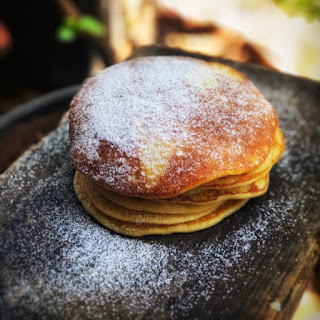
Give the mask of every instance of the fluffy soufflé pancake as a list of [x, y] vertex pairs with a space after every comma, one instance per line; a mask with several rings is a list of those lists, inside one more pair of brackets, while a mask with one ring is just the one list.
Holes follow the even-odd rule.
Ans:
[[284, 142], [275, 110], [247, 78], [237, 71], [222, 64], [181, 57], [148, 57], [128, 61], [108, 68], [86, 82], [72, 101], [69, 115], [70, 125], [71, 157], [77, 169], [74, 185], [76, 194], [86, 210], [107, 227], [115, 231], [133, 236], [197, 231], [213, 225], [242, 206], [250, 198], [261, 195], [267, 191], [270, 170], [283, 152]]

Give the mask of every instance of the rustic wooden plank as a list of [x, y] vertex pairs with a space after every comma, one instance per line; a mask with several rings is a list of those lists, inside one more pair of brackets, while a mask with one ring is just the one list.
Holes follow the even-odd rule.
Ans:
[[[270, 187], [267, 194], [251, 201], [242, 209], [214, 227], [194, 234], [179, 234], [165, 237], [151, 236], [139, 240], [118, 235], [103, 228], [83, 211], [72, 190], [72, 180], [74, 169], [69, 158], [68, 129], [66, 122], [17, 162], [1, 178], [0, 225], [1, 229], [0, 248], [0, 309], [4, 319], [19, 318], [77, 319], [81, 318], [144, 319], [290, 319], [313, 268], [319, 257], [320, 196], [320, 88], [319, 83], [286, 75], [254, 65], [227, 62], [247, 75], [273, 104], [277, 110], [286, 140], [286, 150], [281, 160], [272, 171]], [[175, 50], [153, 47], [136, 51], [136, 55], [169, 54], [186, 54]]]

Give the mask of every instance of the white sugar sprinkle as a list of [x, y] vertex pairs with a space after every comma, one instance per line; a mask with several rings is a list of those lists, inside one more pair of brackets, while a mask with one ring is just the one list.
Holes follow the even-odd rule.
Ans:
[[[68, 125], [64, 123], [54, 135], [45, 138], [35, 150], [26, 154], [5, 174], [0, 177], [0, 268], [0, 278], [1, 300], [9, 318], [20, 318], [24, 317], [50, 319], [86, 319], [173, 318], [191, 317], [193, 310], [200, 306], [208, 315], [217, 313], [224, 317], [230, 316], [230, 307], [245, 297], [245, 292], [252, 290], [252, 278], [282, 275], [283, 269], [281, 251], [287, 242], [297, 243], [297, 232], [301, 241], [305, 241], [311, 231], [301, 228], [312, 218], [311, 209], [317, 210], [320, 194], [320, 181], [315, 180], [320, 164], [320, 146], [313, 143], [310, 137], [310, 122], [303, 111], [287, 103], [288, 92], [279, 87], [277, 95], [264, 91], [277, 107], [282, 129], [286, 137], [287, 152], [272, 171], [269, 192], [261, 198], [252, 200], [244, 208], [213, 228], [195, 234], [137, 239], [127, 238], [108, 231], [88, 216], [74, 195], [72, 184], [74, 170], [69, 157]], [[217, 296], [222, 297], [225, 305], [214, 306]], [[274, 258], [265, 263], [265, 256]], [[302, 105], [301, 101], [297, 101], [297, 106]], [[320, 126], [314, 128], [319, 133]], [[264, 265], [265, 269], [260, 268], [259, 264]], [[279, 183], [275, 185], [275, 177]], [[269, 245], [278, 243], [276, 247]]]
[[[199, 159], [211, 159], [215, 166], [212, 170], [225, 169], [226, 163], [232, 163], [241, 156], [245, 158], [249, 146], [265, 135], [269, 134], [267, 129], [274, 120], [273, 108], [249, 82], [243, 82], [229, 76], [230, 72], [222, 68], [209, 68], [207, 64], [199, 60], [173, 57], [155, 57], [126, 62], [107, 68], [95, 77], [89, 80], [73, 101], [71, 112], [74, 130], [72, 153], [84, 155], [86, 161], [79, 162], [78, 156], [73, 157], [78, 168], [88, 174], [88, 167], [99, 159], [99, 147], [102, 141], [106, 141], [122, 155], [142, 161], [142, 179], [147, 181], [145, 187], [152, 187], [159, 177], [168, 166], [173, 153], [186, 158], [192, 151], [197, 153]], [[133, 175], [137, 168], [120, 157], [111, 163], [100, 164], [100, 170], [92, 175], [97, 180], [102, 180], [111, 187], [120, 188], [119, 180], [124, 182], [124, 176]], [[195, 171], [204, 165], [194, 156], [189, 170]], [[206, 133], [201, 132], [206, 127]], [[175, 168], [180, 169], [178, 164]]]

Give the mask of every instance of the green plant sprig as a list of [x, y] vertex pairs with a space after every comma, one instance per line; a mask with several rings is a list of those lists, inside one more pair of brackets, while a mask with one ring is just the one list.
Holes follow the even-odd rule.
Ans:
[[77, 19], [69, 15], [65, 17], [63, 22], [57, 31], [57, 37], [59, 41], [66, 43], [72, 42], [76, 39], [79, 34], [83, 34], [94, 37], [101, 37], [105, 34], [106, 30], [105, 26], [97, 19], [90, 15], [83, 15], [78, 19]]

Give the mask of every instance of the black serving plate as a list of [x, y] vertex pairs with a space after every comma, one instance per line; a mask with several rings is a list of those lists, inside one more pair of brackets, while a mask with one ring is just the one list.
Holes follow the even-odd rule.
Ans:
[[0, 154], [0, 173], [4, 172], [19, 156], [33, 144], [38, 142], [45, 135], [56, 128], [62, 116], [68, 109], [71, 100], [79, 86], [73, 86], [61, 89], [42, 96], [29, 102], [23, 104], [12, 110], [0, 116], [0, 150], [4, 150]]
[[[191, 234], [177, 234], [169, 236], [152, 236], [136, 239], [119, 235], [101, 226], [85, 212], [73, 192], [72, 181], [75, 170], [69, 156], [68, 122], [63, 122], [56, 131], [45, 138], [35, 147], [22, 156], [9, 170], [0, 177], [1, 186], [0, 219], [1, 234], [0, 285], [0, 308], [3, 319], [206, 319], [286, 319], [290, 318], [303, 291], [311, 271], [318, 258], [318, 246], [320, 191], [320, 87], [319, 83], [287, 75], [255, 65], [224, 61], [245, 74], [262, 92], [277, 110], [286, 141], [286, 149], [280, 161], [272, 170], [269, 191], [263, 196], [249, 201], [247, 205], [214, 227]], [[136, 51], [133, 56], [162, 55], [191, 55], [185, 52], [161, 47], [146, 47]], [[213, 60], [213, 58], [192, 54], [200, 59]]]
[[75, 94], [79, 88], [79, 86], [70, 86], [44, 95], [29, 102], [25, 103], [21, 105], [9, 112], [5, 114], [0, 116], [0, 136], [8, 129], [14, 125], [16, 125], [31, 118], [32, 116], [46, 114], [54, 112], [58, 112], [62, 110], [66, 111], [72, 98]]

